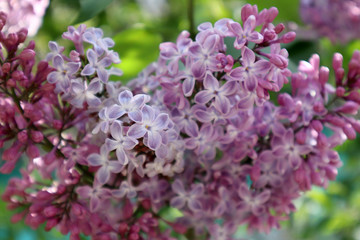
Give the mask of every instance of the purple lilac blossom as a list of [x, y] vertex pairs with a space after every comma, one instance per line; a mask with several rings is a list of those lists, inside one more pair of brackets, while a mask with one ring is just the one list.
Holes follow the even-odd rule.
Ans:
[[[92, 68], [106, 57], [113, 63], [119, 62], [118, 55], [112, 51], [113, 41], [103, 37], [102, 30], [80, 25], [77, 29], [70, 27], [63, 37], [73, 42], [76, 49], [67, 56], [57, 44], [52, 43], [49, 58], [58, 61], [54, 69], [44, 62], [39, 63], [36, 75], [32, 75], [35, 62], [35, 49], [32, 43], [17, 56], [16, 50], [21, 41], [10, 43], [0, 38], [5, 50], [16, 57], [6, 59], [1, 55], [0, 90], [0, 124], [0, 147], [4, 149], [0, 173], [11, 173], [23, 153], [29, 158], [28, 164], [21, 172], [23, 177], [11, 179], [2, 197], [10, 208], [19, 208], [20, 212], [12, 217], [14, 222], [25, 218], [25, 223], [36, 229], [44, 222], [46, 231], [56, 227], [65, 235], [69, 233], [71, 239], [79, 239], [81, 233], [96, 239], [162, 239], [173, 240], [169, 235], [174, 231], [183, 235], [190, 235], [190, 239], [200, 239], [208, 233], [212, 239], [231, 239], [238, 226], [245, 225], [250, 229], [268, 233], [272, 228], [280, 228], [280, 223], [296, 210], [293, 202], [314, 185], [325, 187], [335, 178], [342, 163], [338, 153], [333, 149], [348, 139], [354, 139], [360, 130], [360, 122], [357, 116], [359, 106], [360, 52], [355, 51], [345, 75], [342, 56], [336, 53], [333, 60], [335, 87], [328, 83], [330, 72], [328, 68], [320, 66], [320, 58], [315, 54], [308, 62], [302, 61], [299, 65], [298, 73], [291, 74], [291, 93], [278, 95], [278, 106], [270, 102], [269, 92], [281, 90], [290, 75], [288, 53], [280, 44], [293, 41], [294, 33], [284, 33], [284, 24], [272, 25], [278, 12], [276, 8], [265, 9], [259, 12], [256, 6], [246, 4], [240, 13], [244, 27], [230, 19], [221, 19], [214, 24], [204, 23], [199, 26], [199, 33], [191, 40], [188, 32], [182, 32], [176, 43], [161, 43], [159, 60], [148, 67], [126, 86], [118, 82], [102, 81]], [[56, 89], [56, 84], [46, 81], [51, 71], [56, 76], [69, 64], [80, 64], [71, 80], [66, 93]], [[162, 212], [172, 206], [178, 208], [183, 215], [169, 222], [162, 218]], [[90, 69], [91, 75], [81, 76], [88, 63], [87, 57], [93, 58], [85, 73]], [[235, 56], [226, 56], [226, 50], [233, 47], [235, 38]], [[104, 68], [108, 74], [117, 75], [121, 70]], [[50, 184], [42, 184], [37, 173], [44, 179], [51, 180]], [[165, 232], [160, 229], [161, 222], [170, 227]], [[95, 97], [99, 105], [86, 101]], [[4, 23], [6, 17], [0, 13], [0, 23]], [[330, 129], [331, 135], [325, 135], [323, 129]], [[1, 89], [7, 89], [15, 94], [9, 94]], [[261, 72], [251, 71], [255, 68]]]

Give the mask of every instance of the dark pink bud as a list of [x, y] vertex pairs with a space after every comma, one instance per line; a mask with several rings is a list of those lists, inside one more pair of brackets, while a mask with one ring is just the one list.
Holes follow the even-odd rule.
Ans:
[[24, 130], [22, 131], [17, 134], [18, 140], [22, 143], [26, 143], [28, 139], [28, 137], [27, 130]]
[[358, 111], [359, 107], [359, 104], [355, 102], [351, 101], [347, 101], [345, 104], [340, 107], [336, 109], [336, 111], [341, 112], [347, 114], [356, 115]]
[[280, 43], [289, 43], [295, 40], [296, 36], [296, 33], [294, 32], [289, 32], [285, 34], [279, 39], [280, 41]]
[[46, 224], [45, 229], [45, 231], [49, 231], [53, 228], [59, 223], [59, 219], [57, 218], [51, 218], [53, 219], [49, 219]]
[[322, 180], [320, 174], [317, 172], [312, 171], [310, 177], [311, 177], [311, 181], [314, 182], [312, 183], [318, 186], [322, 186]]
[[39, 131], [37, 131], [31, 130], [30, 136], [32, 140], [36, 143], [38, 143], [42, 142], [44, 137], [43, 138], [43, 134]]
[[8, 46], [17, 46], [18, 41], [18, 37], [17, 34], [13, 33], [10, 33], [7, 38], [6, 37], [5, 44]]
[[21, 30], [17, 32], [18, 39], [18, 43], [22, 43], [25, 42], [28, 32], [28, 30], [24, 28], [21, 29]]
[[253, 6], [249, 4], [247, 4], [243, 6], [241, 10], [241, 18], [244, 23], [250, 15], [258, 16], [257, 15], [258, 11], [257, 10], [257, 6], [255, 5]]
[[263, 34], [264, 38], [264, 42], [270, 41], [274, 39], [277, 35], [274, 31], [270, 30], [268, 30], [266, 29]]
[[346, 96], [347, 101], [348, 100], [351, 100], [358, 103], [359, 105], [360, 103], [360, 93], [356, 90], [354, 90], [350, 92], [348, 96]]
[[56, 194], [57, 194], [61, 195], [65, 193], [66, 191], [67, 190], [65, 185], [62, 184], [58, 186], [57, 189]]
[[33, 144], [29, 144], [26, 150], [26, 153], [29, 158], [32, 159], [36, 158], [40, 156], [40, 152], [37, 146]]
[[289, 94], [279, 94], [278, 99], [278, 101], [279, 105], [284, 106], [285, 106], [289, 103], [292, 103], [293, 101], [293, 100]]
[[42, 211], [44, 207], [45, 206], [41, 203], [38, 202], [34, 203], [30, 206], [29, 210], [30, 212], [31, 213], [38, 213]]
[[332, 65], [334, 70], [336, 70], [340, 68], [342, 68], [343, 62], [343, 56], [339, 53], [335, 53], [333, 57], [333, 60]]
[[43, 211], [44, 216], [50, 218], [51, 218], [59, 214], [60, 212], [61, 214], [61, 209], [58, 208], [54, 206], [47, 206], [49, 207], [45, 207]]
[[346, 124], [342, 129], [345, 134], [346, 135], [348, 139], [353, 140], [356, 138], [356, 131], [353, 129], [351, 124]]
[[128, 224], [124, 223], [120, 223], [119, 228], [118, 226], [118, 231], [120, 235], [125, 235], [128, 231], [129, 227]]
[[261, 170], [259, 165], [257, 164], [256, 164], [252, 167], [250, 177], [251, 175], [251, 180], [255, 182], [258, 180], [261, 175]]
[[284, 24], [281, 23], [277, 25], [274, 30], [276, 34], [278, 34], [282, 32], [285, 28]]
[[327, 146], [327, 138], [323, 133], [319, 133], [317, 140], [317, 143], [319, 147], [322, 147]]
[[295, 138], [296, 136], [296, 142], [300, 144], [305, 144], [306, 139], [307, 135], [305, 130], [303, 129], [301, 130], [297, 133], [296, 132]]
[[31, 40], [26, 48], [26, 49], [30, 49], [34, 50], [35, 48], [35, 41], [33, 40]]
[[10, 148], [7, 149], [3, 152], [2, 159], [6, 161], [16, 162], [21, 155], [21, 151], [20, 150], [23, 145], [23, 144], [18, 141], [15, 141]]
[[11, 78], [7, 81], [7, 85], [10, 87], [14, 87], [12, 88], [16, 87], [16, 81], [14, 79]]
[[356, 132], [360, 133], [360, 121], [358, 120], [353, 119], [355, 120], [351, 121], [351, 124], [353, 128], [354, 128]]
[[14, 214], [11, 218], [11, 222], [14, 223], [16, 223], [22, 220], [26, 213], [25, 211], [22, 212]]
[[131, 233], [128, 238], [130, 240], [139, 240], [139, 236], [138, 233]]
[[70, 206], [72, 206], [71, 211], [72, 209], [72, 213], [81, 218], [84, 216], [84, 210], [82, 206], [78, 203], [74, 203]]
[[34, 60], [36, 54], [34, 50], [30, 49], [26, 49], [22, 51], [19, 56], [20, 60], [25, 61], [25, 62], [28, 61]]
[[311, 123], [311, 127], [313, 128], [318, 132], [322, 132], [323, 128], [323, 127], [322, 123], [318, 120], [313, 120]]
[[37, 199], [42, 200], [50, 200], [53, 196], [52, 194], [47, 191], [39, 191], [36, 196]]
[[300, 184], [305, 180], [306, 176], [306, 174], [303, 167], [302, 166], [300, 167], [296, 170], [294, 172], [294, 178], [296, 182]]
[[326, 67], [322, 66], [320, 69], [319, 74], [319, 80], [322, 85], [324, 85], [328, 82], [329, 74], [329, 69]]
[[320, 113], [324, 111], [325, 109], [324, 104], [323, 106], [323, 102], [316, 102], [314, 105], [313, 110], [318, 113]]
[[270, 62], [272, 63], [281, 69], [283, 69], [287, 67], [288, 66], [288, 62], [287, 59], [279, 55], [271, 55]]
[[277, 8], [276, 7], [272, 7], [268, 9], [267, 16], [268, 14], [267, 18], [268, 22], [273, 22], [276, 17], [277, 16], [279, 12]]
[[345, 93], [345, 89], [342, 87], [337, 87], [336, 90], [336, 95], [339, 97], [343, 97]]
[[325, 120], [330, 123], [334, 125], [339, 127], [343, 127], [345, 124], [345, 123], [341, 118], [334, 116], [329, 115], [325, 117]]
[[143, 207], [147, 210], [149, 210], [151, 207], [151, 201], [149, 199], [145, 199], [142, 201], [141, 202], [142, 207]]
[[130, 231], [136, 233], [138, 233], [140, 230], [140, 226], [136, 225], [132, 225], [134, 226], [131, 226]]
[[337, 68], [339, 69], [335, 70], [336, 86], [342, 86], [342, 79], [343, 79], [345, 74], [345, 70], [342, 68]]
[[79, 233], [73, 233], [73, 231], [70, 235], [70, 236], [69, 240], [81, 240], [80, 235], [79, 237]]
[[4, 174], [8, 174], [12, 172], [15, 167], [16, 163], [16, 161], [7, 161], [6, 163], [5, 161], [5, 165], [4, 163], [2, 167], [1, 165], [0, 172], [0, 173]]
[[3, 64], [2, 67], [2, 72], [4, 73], [8, 73], [9, 72], [11, 67], [10, 63], [7, 62]]
[[11, 76], [14, 80], [19, 81], [23, 80], [25, 77], [24, 73], [21, 71], [18, 70], [14, 71], [11, 75]]
[[324, 167], [327, 178], [331, 180], [335, 180], [338, 173], [338, 172], [337, 168], [336, 168], [332, 166], [327, 165]]

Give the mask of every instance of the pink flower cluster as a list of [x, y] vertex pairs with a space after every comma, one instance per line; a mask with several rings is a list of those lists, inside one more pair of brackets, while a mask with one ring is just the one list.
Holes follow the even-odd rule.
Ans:
[[[115, 45], [112, 39], [104, 37], [102, 30], [81, 25], [77, 28], [69, 27], [62, 37], [72, 41], [75, 49], [67, 51], [55, 42], [49, 42], [50, 52], [46, 59], [52, 63], [53, 69], [44, 62], [39, 63], [37, 74], [32, 70], [35, 54], [32, 43], [20, 53], [15, 52], [19, 43], [7, 39], [25, 39], [22, 32], [5, 37], [2, 33], [0, 40], [8, 55], [1, 58], [0, 103], [4, 111], [0, 112], [0, 142], [5, 150], [2, 157], [5, 162], [0, 169], [3, 174], [11, 172], [22, 153], [26, 153], [29, 161], [20, 179], [12, 178], [2, 198], [8, 203], [8, 209], [18, 209], [12, 220], [17, 222], [23, 218], [33, 229], [46, 222], [46, 230], [57, 227], [63, 235], [70, 233], [70, 239], [80, 239], [80, 233], [96, 239], [155, 239], [172, 240], [174, 232], [184, 235], [190, 239], [232, 239], [238, 226], [247, 225], [249, 229], [267, 232], [279, 226], [295, 208], [293, 201], [314, 185], [326, 187], [329, 180], [334, 180], [341, 162], [334, 148], [348, 139], [354, 139], [360, 130], [360, 122], [356, 118], [360, 102], [360, 52], [355, 52], [345, 76], [341, 54], [335, 54], [333, 64], [336, 80], [336, 88], [328, 84], [329, 68], [319, 66], [319, 58], [316, 54], [307, 62], [300, 62], [298, 73], [292, 74], [288, 68], [288, 53], [280, 44], [291, 42], [295, 37], [294, 32], [284, 33], [284, 24], [272, 25], [278, 12], [276, 8], [265, 9], [259, 12], [256, 6], [244, 5], [241, 13], [242, 25], [230, 19], [221, 19], [214, 24], [204, 23], [198, 27], [199, 32], [193, 41], [186, 31], [182, 32], [175, 43], [167, 42], [160, 45], [160, 59], [148, 67], [126, 86], [108, 80], [112, 76], [120, 76], [122, 72], [110, 65], [120, 62], [119, 55], [110, 49]], [[269, 92], [279, 92], [291, 75], [292, 93], [280, 93], [277, 106], [271, 102]], [[170, 222], [162, 212], [175, 208], [180, 210], [182, 216]], [[3, 24], [6, 16], [0, 15]]]
[[311, 0], [302, 0], [300, 3], [300, 11], [301, 17], [304, 23], [308, 24], [322, 36], [326, 36], [333, 42], [338, 42], [345, 43], [360, 37], [360, 31], [358, 27], [360, 23], [360, 0], [325, 0], [321, 1]]

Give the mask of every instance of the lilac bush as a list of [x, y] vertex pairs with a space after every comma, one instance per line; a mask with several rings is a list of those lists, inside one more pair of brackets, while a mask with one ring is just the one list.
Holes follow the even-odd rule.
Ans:
[[[360, 130], [360, 122], [356, 117], [360, 102], [360, 52], [355, 52], [345, 75], [341, 54], [334, 54], [333, 65], [336, 86], [329, 85], [330, 69], [320, 66], [319, 55], [313, 55], [309, 62], [300, 62], [297, 74], [288, 69], [288, 52], [281, 46], [294, 40], [295, 32], [284, 33], [284, 24], [272, 24], [278, 13], [276, 8], [265, 9], [259, 12], [256, 6], [246, 5], [241, 10], [242, 25], [230, 19], [221, 19], [214, 24], [204, 23], [198, 27], [199, 32], [193, 40], [187, 31], [180, 33], [176, 43], [167, 42], [160, 45], [160, 54], [157, 62], [153, 63], [126, 85], [108, 80], [113, 76], [120, 76], [122, 72], [111, 65], [120, 62], [119, 55], [111, 49], [115, 43], [109, 38], [104, 38], [102, 30], [81, 25], [77, 28], [69, 27], [62, 37], [74, 43], [74, 49], [66, 49], [54, 42], [49, 43], [50, 52], [46, 58], [52, 65], [40, 61], [36, 75], [32, 70], [35, 55], [33, 43], [18, 53], [16, 48], [25, 38], [26, 33], [20, 30], [17, 34], [22, 41], [11, 42], [2, 34], [0, 40], [5, 50], [1, 56], [0, 104], [5, 111], [0, 112], [0, 145], [5, 149], [2, 158], [5, 162], [0, 169], [1, 173], [10, 173], [24, 152], [29, 160], [22, 172], [22, 178], [12, 178], [2, 198], [8, 203], [8, 208], [18, 210], [12, 219], [15, 223], [23, 218], [33, 229], [46, 222], [46, 231], [56, 227], [63, 234], [70, 234], [70, 239], [80, 239], [80, 233], [95, 239], [155, 239], [172, 240], [175, 233], [184, 235], [189, 239], [231, 239], [239, 226], [245, 225], [251, 230], [267, 232], [274, 228], [280, 228], [280, 223], [296, 210], [293, 201], [314, 185], [326, 187], [330, 180], [334, 180], [341, 163], [338, 153], [333, 149], [348, 139], [354, 139]], [[291, 78], [291, 93], [279, 93], [276, 105], [270, 98], [270, 92], [279, 92]], [[163, 211], [178, 209], [182, 215], [170, 221]], [[6, 16], [0, 15], [3, 24]]]

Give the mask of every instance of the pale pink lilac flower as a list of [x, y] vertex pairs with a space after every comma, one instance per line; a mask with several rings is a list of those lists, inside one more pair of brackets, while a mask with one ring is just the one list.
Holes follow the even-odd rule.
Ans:
[[53, 72], [48, 75], [47, 79], [49, 83], [56, 84], [56, 88], [58, 92], [63, 92], [67, 93], [70, 89], [71, 79], [74, 78], [74, 74], [79, 70], [81, 64], [79, 63], [70, 62], [66, 64], [64, 62], [63, 58], [59, 55], [58, 55], [53, 58], [53, 63], [54, 67], [58, 70]]
[[97, 170], [96, 177], [96, 178], [100, 184], [104, 184], [108, 182], [110, 178], [110, 174], [113, 173], [118, 173], [122, 170], [124, 166], [119, 162], [117, 161], [113, 161], [108, 159], [109, 153], [109, 151], [105, 145], [103, 145], [100, 149], [100, 154], [95, 153], [88, 156], [87, 160], [90, 166], [97, 166], [101, 167]]
[[156, 150], [160, 146], [162, 141], [164, 140], [162, 136], [162, 132], [168, 128], [169, 120], [169, 116], [164, 113], [157, 114], [154, 109], [147, 105], [145, 105], [141, 111], [142, 115], [142, 119], [130, 127], [127, 133], [129, 137], [133, 138], [138, 139], [145, 136], [147, 140], [145, 144], [149, 146], [150, 149]]
[[82, 108], [83, 107], [83, 103], [85, 102], [91, 107], [96, 107], [100, 105], [102, 101], [95, 95], [98, 93], [102, 90], [102, 85], [99, 79], [96, 79], [96, 78], [91, 81], [89, 85], [88, 85], [86, 81], [84, 81], [80, 78], [72, 80], [71, 85], [71, 90], [74, 95], [74, 96], [70, 101], [71, 104], [78, 108]]
[[119, 162], [123, 165], [127, 165], [129, 161], [127, 155], [126, 151], [132, 149], [138, 144], [137, 140], [127, 136], [124, 133], [124, 129], [119, 122], [114, 122], [110, 127], [110, 133], [114, 140], [112, 139], [107, 138], [105, 142], [105, 146], [106, 145], [108, 150], [111, 151], [116, 149], [116, 155]]
[[172, 185], [172, 191], [178, 195], [170, 200], [170, 204], [171, 206], [176, 208], [181, 209], [186, 206], [191, 210], [195, 212], [195, 211], [199, 211], [202, 209], [202, 205], [200, 200], [199, 199], [203, 194], [204, 190], [204, 186], [201, 184], [197, 184], [193, 185], [191, 191], [187, 192], [184, 187], [182, 182], [181, 181], [177, 179]]

